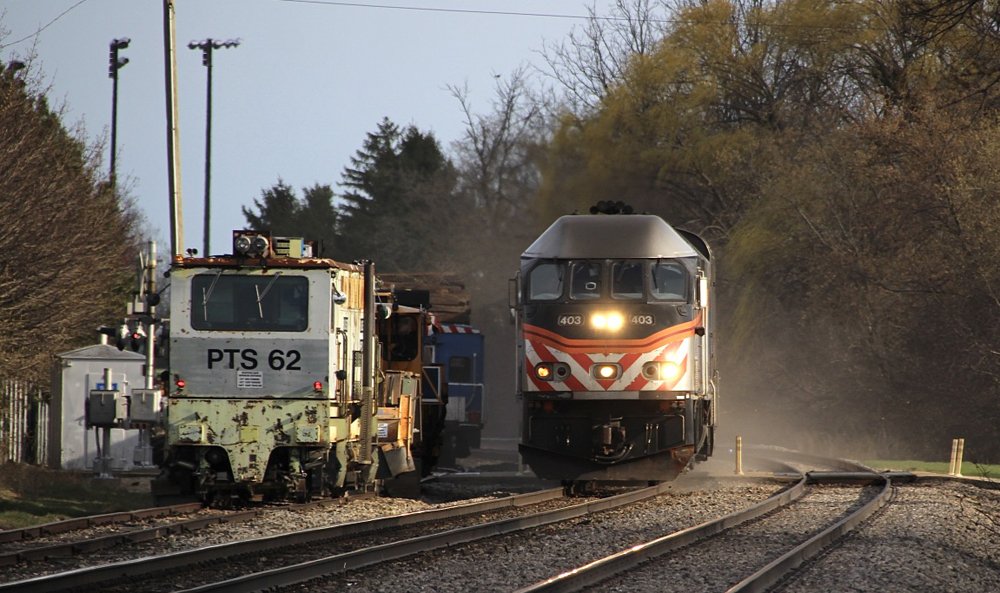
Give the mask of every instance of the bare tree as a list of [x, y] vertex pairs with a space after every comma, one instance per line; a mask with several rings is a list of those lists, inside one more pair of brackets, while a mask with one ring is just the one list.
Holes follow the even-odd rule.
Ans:
[[527, 67], [521, 66], [507, 78], [498, 77], [495, 88], [495, 97], [487, 113], [475, 113], [467, 87], [448, 87], [460, 104], [465, 120], [466, 129], [463, 137], [452, 145], [459, 171], [459, 191], [465, 194], [474, 206], [484, 230], [492, 236], [502, 236], [514, 229], [522, 228], [520, 223], [530, 210], [539, 179], [538, 171], [534, 161], [539, 147], [546, 137], [545, 104], [537, 95], [533, 95], [528, 86]]
[[664, 33], [670, 10], [666, 2], [650, 0], [615, 0], [608, 16], [599, 16], [595, 6], [588, 7], [589, 17], [586, 25], [572, 31], [566, 40], [546, 46], [541, 53], [548, 67], [543, 73], [555, 80], [564, 91], [564, 100], [575, 113], [594, 111], [611, 87], [621, 81], [632, 57], [650, 53]]
[[16, 63], [0, 70], [0, 373], [47, 384], [52, 356], [94, 340], [98, 324], [113, 322], [123, 311], [130, 292], [141, 220], [127, 200], [113, 189], [101, 167], [101, 144], [87, 145], [81, 132], [64, 129], [61, 112], [51, 110], [28, 69]]

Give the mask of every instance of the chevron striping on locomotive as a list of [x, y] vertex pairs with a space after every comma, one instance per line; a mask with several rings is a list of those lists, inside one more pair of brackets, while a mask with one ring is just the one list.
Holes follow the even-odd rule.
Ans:
[[673, 228], [656, 215], [635, 214], [622, 202], [601, 202], [587, 215], [560, 216], [522, 255], [520, 270], [512, 282], [512, 307], [517, 328], [517, 391], [523, 405], [520, 452], [535, 474], [579, 490], [597, 481], [664, 481], [673, 479], [693, 463], [712, 454], [718, 401], [711, 294], [713, 287], [713, 262], [709, 246], [695, 234]]

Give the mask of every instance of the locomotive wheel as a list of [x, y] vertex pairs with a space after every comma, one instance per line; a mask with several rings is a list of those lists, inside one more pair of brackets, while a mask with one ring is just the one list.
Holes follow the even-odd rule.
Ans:
[[594, 481], [582, 480], [578, 480], [574, 481], [563, 481], [562, 484], [564, 489], [564, 493], [568, 496], [583, 496], [591, 494], [594, 492], [596, 484]]

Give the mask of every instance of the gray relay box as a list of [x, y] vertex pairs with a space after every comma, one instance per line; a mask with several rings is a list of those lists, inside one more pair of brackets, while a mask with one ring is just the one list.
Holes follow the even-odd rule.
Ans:
[[87, 426], [92, 427], [117, 428], [126, 417], [126, 401], [119, 391], [101, 390], [91, 390], [87, 400]]
[[158, 423], [162, 397], [162, 391], [158, 389], [152, 389], [139, 388], [131, 390], [131, 394], [129, 402], [129, 419], [132, 424], [149, 424]]

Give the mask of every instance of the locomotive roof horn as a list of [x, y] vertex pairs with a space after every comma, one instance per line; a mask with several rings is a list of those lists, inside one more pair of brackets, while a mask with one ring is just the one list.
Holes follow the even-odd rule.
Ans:
[[599, 201], [595, 206], [590, 207], [590, 214], [632, 214], [634, 210], [632, 206], [628, 205], [621, 201]]

